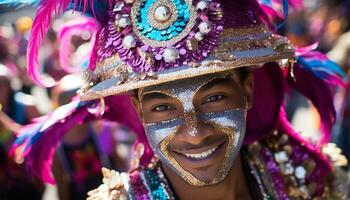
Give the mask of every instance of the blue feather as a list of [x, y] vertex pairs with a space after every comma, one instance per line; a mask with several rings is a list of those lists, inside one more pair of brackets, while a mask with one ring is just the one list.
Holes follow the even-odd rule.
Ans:
[[84, 12], [84, 14], [91, 17], [95, 17], [100, 23], [105, 23], [108, 17], [108, 12], [112, 6], [111, 4], [110, 6], [108, 0], [98, 1], [93, 1], [93, 5], [91, 5], [91, 1], [89, 1], [87, 2], [87, 6], [84, 11], [84, 5], [83, 1], [85, 0], [79, 0], [78, 3], [74, 4], [74, 0], [72, 0], [72, 2], [69, 7], [69, 9], [72, 9], [77, 11]]
[[277, 25], [276, 30], [277, 31], [284, 27], [286, 24], [288, 18], [289, 10], [289, 5], [288, 0], [282, 0], [282, 10], [285, 17], [282, 22], [281, 22]]
[[320, 79], [331, 83], [341, 83], [347, 76], [343, 70], [334, 62], [328, 59], [326, 60], [319, 59], [315, 58], [315, 59], [306, 58], [302, 56], [298, 56], [297, 58], [297, 62], [300, 66]]

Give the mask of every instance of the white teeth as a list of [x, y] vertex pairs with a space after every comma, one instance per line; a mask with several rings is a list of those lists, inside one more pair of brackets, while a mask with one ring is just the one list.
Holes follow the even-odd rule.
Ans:
[[208, 150], [204, 152], [195, 154], [186, 154], [184, 153], [185, 156], [191, 158], [197, 159], [201, 159], [205, 158], [209, 156], [213, 153], [214, 153], [217, 148], [218, 147], [214, 147], [214, 148]]

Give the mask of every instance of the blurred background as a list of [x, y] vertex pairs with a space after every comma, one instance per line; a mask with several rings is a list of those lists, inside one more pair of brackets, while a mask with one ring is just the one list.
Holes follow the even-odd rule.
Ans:
[[[40, 50], [40, 63], [45, 79], [60, 81], [60, 84], [52, 88], [42, 88], [35, 86], [26, 73], [26, 51], [29, 33], [35, 13], [35, 9], [31, 7], [23, 7], [11, 10], [4, 6], [0, 6], [0, 150], [0, 199], [85, 199], [86, 196], [76, 194], [85, 194], [89, 189], [97, 187], [101, 179], [100, 166], [108, 166], [122, 171], [127, 169], [131, 160], [130, 151], [134, 139], [127, 128], [111, 122], [99, 121], [84, 125], [78, 125], [66, 135], [59, 148], [54, 163], [54, 169], [57, 185], [45, 185], [35, 178], [29, 175], [20, 158], [8, 157], [9, 148], [15, 137], [14, 133], [23, 125], [28, 124], [33, 119], [49, 113], [59, 106], [69, 102], [75, 95], [81, 84], [79, 75], [73, 75], [60, 67], [59, 43], [57, 35], [64, 24], [80, 17], [80, 14], [69, 12], [54, 22]], [[318, 43], [317, 50], [326, 54], [334, 61], [348, 74], [350, 65], [350, 0], [305, 0], [306, 9], [301, 12], [291, 12], [285, 25], [277, 31], [288, 36], [292, 43], [298, 47], [303, 47]], [[296, 130], [316, 144], [320, 138], [320, 120], [316, 110], [312, 104], [301, 95], [291, 90], [287, 97], [287, 114]], [[332, 134], [332, 141], [338, 145], [346, 157], [350, 160], [350, 84], [343, 88], [334, 89], [334, 100], [337, 112], [337, 121]], [[77, 71], [87, 63], [84, 57], [89, 50], [89, 43], [93, 33], [87, 31], [74, 34], [70, 39], [71, 44], [69, 56], [66, 60], [67, 66], [71, 67], [71, 71]], [[103, 140], [113, 141], [107, 149], [100, 146]], [[4, 191], [8, 192], [13, 198], [1, 197]]]

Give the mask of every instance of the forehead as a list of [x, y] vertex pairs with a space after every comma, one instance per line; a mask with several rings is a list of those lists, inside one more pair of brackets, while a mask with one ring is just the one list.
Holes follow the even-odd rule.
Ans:
[[[224, 80], [229, 77], [228, 76], [229, 74], [218, 73], [216, 74], [211, 74], [192, 78], [188, 79], [178, 80], [157, 85], [144, 88], [140, 90], [139, 91], [139, 99], [142, 100], [148, 94], [152, 94], [152, 96], [156, 95], [157, 97], [159, 96], [161, 98], [166, 96], [162, 95], [160, 95], [164, 94], [171, 97], [177, 97], [182, 95], [183, 94], [194, 94], [200, 90], [201, 89], [205, 88], [209, 88], [215, 85], [221, 81], [215, 81], [218, 80]], [[232, 76], [236, 74], [230, 73], [231, 77]], [[156, 94], [158, 93], [162, 93], [160, 94]]]

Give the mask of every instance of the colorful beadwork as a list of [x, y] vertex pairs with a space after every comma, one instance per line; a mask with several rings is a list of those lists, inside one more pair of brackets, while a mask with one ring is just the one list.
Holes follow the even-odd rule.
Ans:
[[108, 38], [104, 46], [104, 51], [97, 51], [99, 62], [116, 54], [117, 56], [129, 66], [131, 71], [138, 72], [155, 72], [174, 67], [185, 65], [191, 62], [197, 62], [204, 59], [214, 48], [217, 44], [220, 34], [223, 30], [222, 12], [219, 3], [214, 0], [206, 2], [199, 1], [193, 2], [190, 0], [137, 0], [128, 2], [122, 1], [117, 1], [112, 12], [110, 14], [110, 20], [105, 30], [101, 30], [100, 35], [101, 38]]

